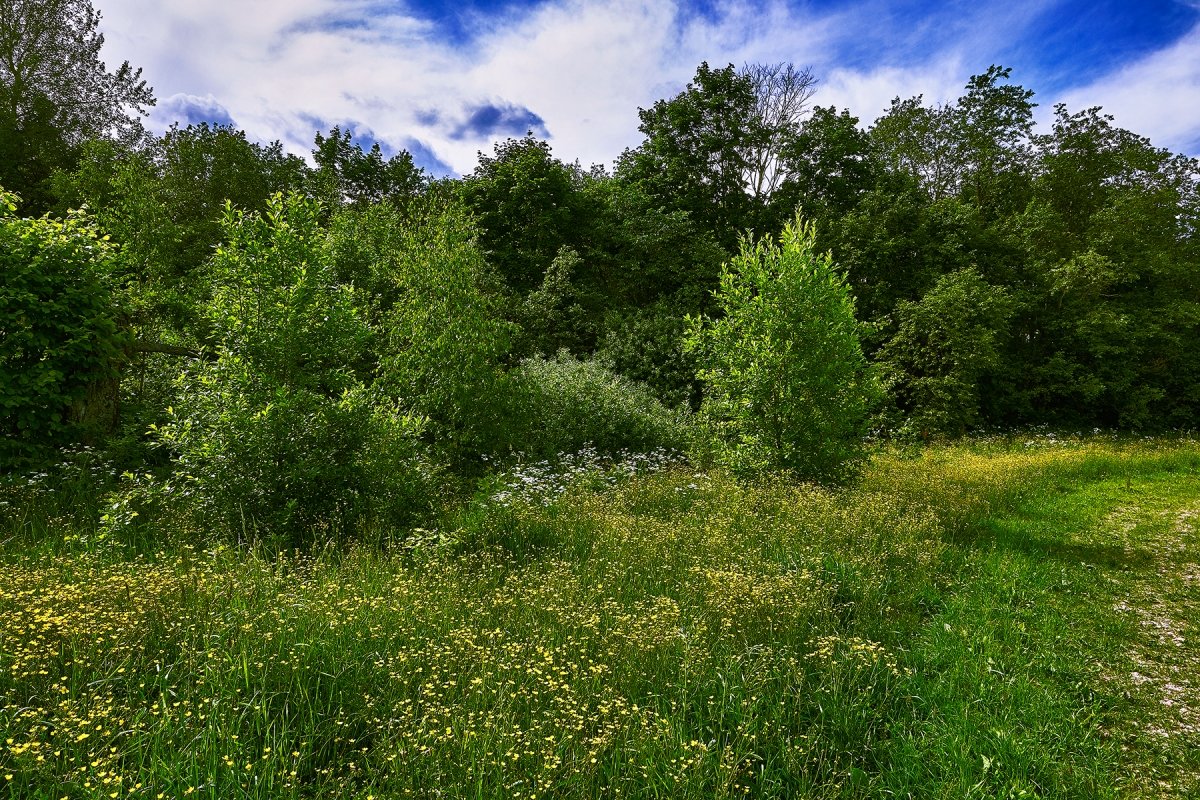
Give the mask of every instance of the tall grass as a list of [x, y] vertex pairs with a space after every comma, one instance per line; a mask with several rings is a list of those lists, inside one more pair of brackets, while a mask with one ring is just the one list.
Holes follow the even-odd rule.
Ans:
[[86, 520], [56, 520], [9, 533], [0, 572], [0, 779], [13, 797], [625, 797], [1110, 796], [1119, 764], [1114, 744], [1098, 737], [1085, 686], [1087, 645], [1043, 598], [1063, 575], [987, 543], [988, 523], [1036, 498], [1102, 475], [1197, 469], [1193, 444], [1044, 443], [990, 445], [880, 455], [857, 488], [835, 491], [769, 480], [751, 486], [678, 466], [624, 480], [519, 495], [490, 492], [419, 536], [420, 545], [388, 552], [370, 548], [269, 558], [224, 547], [38, 546], [35, 540], [84, 534]]

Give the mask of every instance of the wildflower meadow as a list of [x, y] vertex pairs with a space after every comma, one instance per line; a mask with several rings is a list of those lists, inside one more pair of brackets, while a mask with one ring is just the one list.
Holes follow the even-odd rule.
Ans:
[[1197, 575], [1200, 449], [1192, 442], [1039, 437], [876, 453], [855, 487], [833, 490], [769, 478], [741, 483], [718, 471], [701, 472], [668, 455], [605, 463], [584, 453], [557, 473], [546, 464], [517, 471], [452, 510], [406, 543], [272, 554], [236, 546], [104, 537], [98, 516], [78, 513], [88, 474], [74, 467], [5, 484], [0, 617], [0, 781], [11, 798], [760, 797], [1186, 797], [1200, 787]]

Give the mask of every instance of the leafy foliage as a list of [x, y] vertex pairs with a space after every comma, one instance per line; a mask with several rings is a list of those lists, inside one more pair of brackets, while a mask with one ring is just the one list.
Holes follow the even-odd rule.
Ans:
[[607, 330], [597, 356], [613, 365], [617, 372], [649, 386], [667, 407], [699, 405], [699, 391], [696, 379], [696, 365], [693, 357], [683, 349], [687, 318], [670, 302], [664, 301], [652, 306], [622, 314], [614, 313], [607, 321]]
[[648, 388], [615, 373], [596, 360], [578, 360], [562, 350], [553, 358], [532, 357], [523, 361], [514, 372], [523, 400], [523, 431], [516, 444], [528, 457], [547, 458], [591, 446], [601, 453], [610, 455], [623, 451], [646, 452], [660, 448], [685, 450], [691, 439], [689, 421], [683, 412], [664, 407]]
[[359, 208], [382, 201], [405, 202], [423, 191], [428, 181], [424, 171], [415, 165], [410, 152], [401, 151], [386, 159], [378, 142], [374, 142], [365, 152], [360, 144], [352, 142], [352, 132], [335, 126], [328, 135], [316, 134], [313, 155], [317, 168], [310, 177], [315, 194], [331, 205], [348, 204]]
[[759, 132], [752, 124], [757, 106], [754, 83], [750, 76], [739, 73], [732, 64], [717, 70], [702, 62], [690, 84], [677, 97], [656, 102], [650, 109], [639, 109], [640, 129], [646, 138], [641, 146], [622, 155], [617, 174], [624, 179], [642, 183], [650, 195], [676, 209], [686, 211], [706, 229], [714, 232], [725, 245], [731, 243], [734, 236], [750, 224], [753, 203], [744, 186], [745, 177], [754, 170], [751, 154]]
[[901, 301], [897, 308], [897, 331], [881, 350], [878, 357], [897, 403], [904, 412], [898, 427], [915, 433], [961, 435], [979, 421], [981, 382], [1000, 367], [1007, 321], [1013, 310], [1008, 293], [1001, 287], [989, 286], [976, 271], [969, 268], [945, 275], [918, 302]]
[[43, 447], [68, 442], [90, 432], [93, 436], [111, 425], [115, 408], [109, 395], [126, 343], [117, 321], [121, 315], [113, 279], [115, 251], [85, 214], [74, 213], [61, 220], [50, 218], [33, 219], [16, 217], [17, 197], [0, 189], [0, 426], [0, 466], [33, 456]]
[[724, 267], [716, 299], [723, 316], [715, 320], [692, 319], [687, 345], [698, 354], [705, 391], [701, 413], [716, 435], [716, 459], [743, 473], [785, 468], [806, 479], [831, 482], [845, 478], [863, 456], [862, 441], [876, 388], [860, 346], [860, 327], [854, 316], [854, 304], [844, 277], [834, 267], [829, 256], [816, 253], [813, 227], [798, 219], [784, 228], [778, 244], [771, 237], [743, 241], [740, 254]]
[[180, 398], [169, 423], [159, 430], [160, 441], [170, 449], [184, 484], [185, 510], [198, 513], [204, 524], [227, 535], [267, 536], [292, 546], [306, 543], [318, 527], [336, 535], [372, 518], [395, 524], [407, 521], [429, 504], [432, 470], [419, 440], [424, 420], [403, 412], [364, 381], [373, 334], [357, 307], [352, 288], [335, 282], [328, 242], [318, 224], [320, 205], [297, 196], [276, 196], [262, 214], [228, 210], [222, 223], [228, 240], [215, 254], [210, 268], [215, 284], [212, 302], [203, 310], [217, 344], [212, 358], [195, 360], [181, 378]]
[[[13, 174], [36, 210], [87, 205], [114, 248], [82, 218], [5, 221], [7, 235], [39, 245], [6, 251], [5, 387], [7, 432], [6, 453], [18, 454], [108, 428], [106, 453], [139, 471], [176, 468], [166, 481], [203, 523], [224, 531], [272, 528], [298, 541], [317, 528], [419, 515], [433, 458], [472, 478], [519, 453], [550, 460], [591, 441], [604, 450], [679, 445], [693, 438], [686, 408], [701, 408], [715, 459], [747, 474], [773, 468], [828, 482], [851, 474], [876, 388], [862, 354], [876, 361], [891, 393], [886, 431], [952, 435], [990, 425], [1114, 426], [1135, 429], [1194, 426], [1200, 405], [1200, 165], [1116, 126], [1099, 109], [1057, 110], [1049, 134], [1032, 132], [1033, 95], [997, 65], [970, 79], [959, 99], [939, 106], [901, 99], [867, 131], [849, 111], [807, 107], [816, 79], [788, 64], [699, 69], [685, 90], [640, 111], [643, 144], [623, 155], [613, 173], [564, 162], [533, 135], [500, 143], [466, 178], [431, 182], [404, 151], [390, 158], [339, 127], [316, 135], [315, 167], [230, 127], [197, 125], [146, 138], [135, 118], [152, 101], [148, 88], [127, 65], [113, 75], [96, 61], [98, 16], [85, 0], [0, 0], [0, 123], [0, 174]], [[158, 459], [144, 450], [149, 425], [160, 430]], [[314, 200], [270, 198], [293, 189]], [[66, 366], [31, 356], [43, 347]]]
[[431, 421], [431, 435], [460, 467], [480, 454], [503, 448], [510, 393], [502, 366], [515, 330], [503, 319], [490, 270], [477, 244], [475, 223], [457, 200], [433, 198], [402, 221], [393, 213], [377, 209], [360, 217], [360, 222], [381, 246], [373, 266], [387, 301], [380, 310], [381, 350], [380, 385], [407, 408]]
[[84, 147], [76, 169], [59, 175], [55, 183], [61, 204], [85, 204], [95, 212], [102, 228], [121, 244], [124, 276], [130, 289], [132, 321], [142, 336], [194, 343], [206, 334], [198, 324], [198, 309], [210, 295], [209, 279], [202, 269], [224, 234], [221, 219], [226, 202], [244, 210], [264, 210], [271, 195], [301, 187], [307, 167], [300, 158], [285, 154], [279, 142], [264, 146], [249, 141], [243, 131], [204, 123], [183, 128], [176, 126], [134, 150], [110, 141], [93, 141]]
[[933, 200], [959, 195], [969, 197], [977, 207], [991, 211], [997, 205], [1019, 208], [1023, 200], [1020, 183], [1028, 170], [1033, 123], [1033, 92], [1016, 85], [1001, 83], [1010, 79], [1011, 69], [993, 66], [984, 73], [970, 77], [964, 95], [956, 103], [932, 108], [923, 105], [921, 95], [903, 101], [896, 97], [888, 111], [871, 129], [871, 136], [884, 161], [893, 168], [912, 173]]
[[523, 329], [524, 350], [542, 354], [554, 353], [561, 349], [577, 352], [584, 351], [595, 338], [594, 321], [582, 304], [577, 276], [584, 264], [582, 259], [574, 248], [564, 245], [546, 270], [541, 285], [525, 296], [518, 312]]
[[473, 173], [462, 181], [460, 188], [464, 201], [476, 214], [482, 231], [481, 244], [492, 264], [511, 287], [525, 292], [537, 286], [543, 274], [564, 244], [570, 244], [577, 211], [575, 177], [571, 169], [553, 157], [549, 144], [530, 135], [520, 139], [511, 139], [496, 145], [493, 157], [480, 154], [479, 164]]

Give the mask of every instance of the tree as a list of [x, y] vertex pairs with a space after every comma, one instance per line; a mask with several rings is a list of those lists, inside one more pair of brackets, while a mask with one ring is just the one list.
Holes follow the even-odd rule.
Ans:
[[514, 290], [524, 293], [538, 286], [562, 246], [578, 243], [577, 233], [585, 222], [579, 212], [577, 173], [553, 156], [549, 144], [530, 134], [520, 139], [511, 139], [496, 144], [493, 157], [480, 153], [478, 167], [460, 183], [462, 197], [478, 219], [481, 230], [480, 243], [492, 264]]
[[933, 434], [962, 435], [980, 420], [981, 381], [999, 367], [1012, 304], [1005, 289], [988, 285], [974, 268], [965, 268], [943, 276], [918, 302], [903, 300], [897, 304], [898, 329], [877, 356], [891, 385], [893, 398], [904, 415], [903, 427], [926, 436]]
[[374, 312], [382, 341], [378, 384], [408, 410], [430, 419], [429, 433], [441, 449], [462, 468], [481, 453], [501, 448], [509, 396], [502, 365], [513, 335], [512, 325], [503, 321], [494, 279], [479, 248], [474, 221], [457, 198], [428, 197], [406, 210], [382, 205], [342, 211], [335, 223], [334, 257], [366, 276], [365, 284], [376, 289]]
[[1011, 69], [993, 65], [981, 75], [972, 76], [966, 85], [967, 92], [957, 101], [956, 110], [962, 172], [961, 193], [983, 212], [1013, 213], [1022, 209], [1028, 200], [1032, 157], [1034, 93], [1021, 86], [1001, 82], [1011, 79]]
[[375, 335], [360, 310], [353, 287], [337, 282], [328, 238], [318, 223], [322, 214], [318, 202], [295, 194], [271, 198], [264, 212], [246, 213], [228, 208], [222, 221], [225, 243], [213, 256], [209, 269], [215, 287], [211, 299], [202, 309], [212, 332], [212, 357], [192, 359], [180, 377], [180, 394], [166, 424], [158, 427], [159, 442], [171, 452], [183, 491], [169, 493], [167, 502], [183, 504], [177, 511], [192, 515], [205, 530], [230, 536], [263, 535], [289, 547], [307, 544], [317, 527], [336, 535], [348, 533], [363, 519], [402, 524], [428, 506], [432, 488], [431, 471], [420, 436], [424, 420], [406, 413], [371, 385], [369, 370]]
[[618, 178], [641, 182], [652, 197], [669, 208], [687, 211], [703, 227], [714, 232], [722, 243], [731, 246], [738, 231], [744, 230], [751, 221], [753, 205], [745, 186], [746, 177], [754, 171], [750, 158], [757, 141], [751, 125], [758, 103], [752, 79], [729, 65], [716, 71], [703, 62], [684, 91], [672, 99], [658, 101], [649, 109], [639, 109], [640, 130], [647, 138], [637, 149], [624, 152], [618, 165]]
[[923, 104], [923, 97], [919, 95], [905, 100], [894, 98], [887, 112], [876, 121], [870, 131], [873, 145], [889, 169], [913, 176], [931, 199], [935, 200], [953, 195], [958, 190], [960, 170], [955, 138], [954, 109], [948, 106], [928, 107]]
[[553, 354], [563, 349], [575, 352], [584, 352], [596, 338], [592, 317], [579, 302], [576, 275], [583, 263], [578, 253], [572, 247], [564, 245], [545, 273], [541, 286], [527, 294], [518, 310], [518, 317], [523, 330], [523, 350], [544, 355]]
[[1200, 357], [1200, 286], [1195, 279], [1200, 258], [1196, 221], [1200, 202], [1200, 162], [1156, 148], [1147, 139], [1117, 127], [1097, 107], [1073, 114], [1060, 104], [1051, 133], [1037, 139], [1038, 175], [1033, 185], [1033, 200], [1009, 225], [1024, 251], [1020, 273], [1011, 288], [1019, 301], [1010, 359], [1023, 367], [1019, 386], [1008, 404], [1015, 423], [1049, 419], [1059, 425], [1114, 426], [1148, 429], [1192, 425], [1200, 399]]
[[665, 299], [651, 306], [611, 313], [605, 321], [606, 331], [597, 355], [622, 375], [648, 385], [664, 405], [674, 408], [682, 406], [698, 407], [701, 397], [696, 377], [697, 367], [693, 357], [683, 350], [686, 316], [675, 303]]
[[986, 212], [999, 205], [1009, 212], [1022, 208], [1027, 195], [1019, 191], [1022, 180], [1027, 181], [1030, 166], [1033, 123], [1033, 92], [1005, 82], [1011, 77], [1011, 69], [992, 65], [983, 74], [970, 77], [965, 94], [952, 104], [926, 107], [919, 96], [905, 100], [895, 99], [887, 112], [871, 129], [871, 138], [887, 166], [914, 175], [933, 200], [956, 196], [964, 197]]
[[697, 353], [705, 393], [700, 414], [714, 427], [716, 459], [737, 470], [749, 472], [783, 468], [806, 480], [837, 481], [848, 476], [862, 456], [868, 415], [878, 393], [862, 352], [853, 301], [844, 277], [835, 268], [829, 255], [816, 253], [814, 228], [798, 219], [785, 227], [778, 243], [770, 237], [743, 240], [739, 255], [723, 267], [716, 299], [723, 315], [715, 320], [691, 319], [687, 347]]
[[1093, 216], [1109, 205], [1114, 196], [1124, 191], [1167, 189], [1176, 193], [1182, 200], [1195, 193], [1195, 166], [1190, 159], [1175, 160], [1167, 151], [1156, 148], [1145, 138], [1112, 124], [1113, 117], [1094, 107], [1072, 114], [1064, 104], [1057, 104], [1051, 133], [1039, 138], [1039, 175], [1034, 189], [1037, 199], [1046, 201], [1059, 214], [1075, 244], [1086, 238]]
[[879, 187], [866, 194], [855, 208], [828, 221], [823, 232], [824, 244], [832, 249], [836, 262], [846, 270], [862, 319], [878, 326], [871, 338], [876, 342], [893, 332], [895, 308], [900, 301], [916, 301], [946, 273], [975, 266], [987, 279], [1004, 284], [1006, 269], [1021, 254], [983, 223], [979, 209], [955, 197], [933, 202], [904, 175], [897, 185]]
[[98, 31], [100, 16], [89, 0], [0, 0], [0, 181], [26, 198], [27, 207], [39, 213], [50, 207], [49, 181], [55, 169], [70, 168], [81, 144], [90, 139], [114, 137], [130, 142], [142, 133], [139, 117], [155, 100], [142, 75], [125, 61], [113, 74], [99, 57], [105, 39]]
[[83, 214], [73, 214], [64, 220], [17, 218], [15, 196], [0, 190], [0, 433], [0, 465], [37, 455], [43, 446], [67, 443], [111, 426], [116, 408], [107, 389], [116, 374], [125, 341], [117, 321], [121, 311], [114, 297], [115, 250]]
[[754, 90], [755, 104], [751, 121], [753, 134], [747, 144], [743, 158], [746, 165], [744, 184], [751, 196], [761, 201], [771, 196], [791, 174], [788, 156], [789, 147], [800, 129], [802, 120], [808, 109], [808, 102], [816, 91], [816, 79], [809, 68], [798, 69], [790, 63], [746, 64], [740, 73], [749, 78]]
[[651, 196], [668, 208], [686, 211], [728, 248], [734, 248], [738, 232], [754, 227], [771, 196], [790, 175], [787, 153], [798, 132], [817, 82], [809, 69], [797, 69], [792, 64], [748, 65], [737, 71], [732, 64], [714, 71], [706, 62], [700, 65], [692, 81], [675, 97], [658, 101], [649, 109], [639, 109], [640, 129], [647, 139], [636, 149], [624, 152], [618, 164], [618, 178], [641, 182]]
[[687, 311], [694, 313], [703, 310], [715, 285], [720, 263], [728, 257], [711, 235], [702, 229], [686, 212], [666, 209], [647, 194], [640, 185], [605, 176], [589, 175], [582, 180], [581, 238], [576, 247], [589, 268], [578, 276], [583, 285], [604, 299], [607, 308], [651, 305], [666, 297], [676, 297], [684, 301]]
[[840, 114], [835, 107], [817, 107], [802, 125], [798, 134], [784, 151], [789, 177], [778, 194], [787, 194], [786, 188], [794, 189], [786, 199], [791, 205], [790, 213], [794, 214], [797, 205], [802, 206], [807, 214], [827, 210], [834, 213], [844, 213], [853, 207], [864, 193], [876, 185], [882, 171], [872, 147], [869, 135], [858, 127], [859, 120], [844, 109]]
[[403, 150], [386, 159], [378, 142], [374, 142], [365, 152], [361, 145], [353, 142], [351, 131], [335, 126], [327, 137], [317, 132], [313, 157], [318, 168], [311, 175], [316, 195], [333, 205], [348, 204], [358, 207], [386, 200], [396, 202], [406, 201], [420, 193], [427, 185], [428, 179], [423, 170], [415, 165], [410, 153]]
[[177, 126], [133, 149], [108, 140], [87, 142], [75, 170], [58, 174], [54, 182], [60, 207], [86, 205], [95, 212], [102, 228], [121, 244], [122, 275], [130, 298], [130, 321], [141, 338], [196, 344], [204, 334], [199, 311], [211, 294], [212, 282], [202, 268], [225, 233], [221, 222], [226, 201], [245, 211], [264, 211], [272, 194], [300, 189], [309, 170], [300, 158], [283, 152], [281, 144], [262, 145], [248, 141], [244, 133], [231, 127], [202, 124], [181, 128]]

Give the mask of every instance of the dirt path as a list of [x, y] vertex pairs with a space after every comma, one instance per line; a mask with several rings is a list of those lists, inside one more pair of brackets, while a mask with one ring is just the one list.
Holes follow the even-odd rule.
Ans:
[[1109, 719], [1108, 733], [1119, 741], [1127, 771], [1121, 788], [1131, 797], [1200, 797], [1200, 481], [1194, 480], [1172, 485], [1175, 490], [1167, 498], [1155, 493], [1161, 486], [1131, 486], [1122, 494], [1134, 501], [1117, 506], [1095, 532], [1108, 546], [1121, 546], [1130, 557], [1126, 566], [1110, 571], [1114, 612], [1126, 622], [1130, 631], [1122, 662], [1105, 665], [1106, 694], [1119, 698]]

